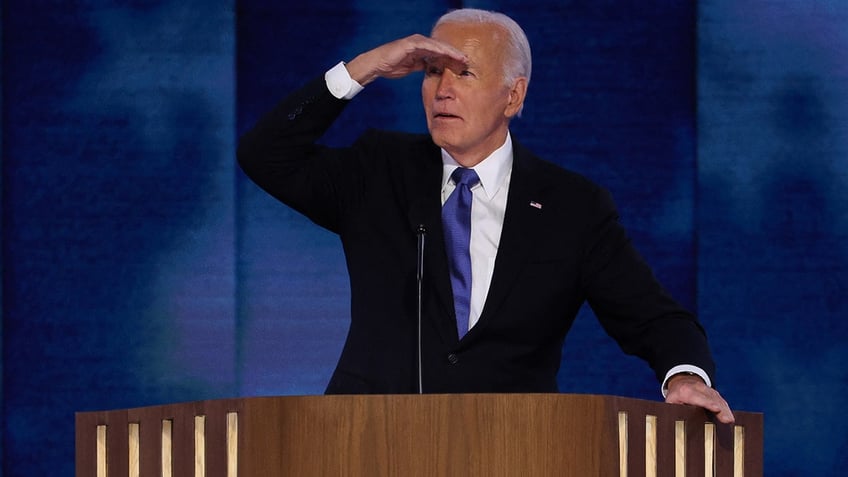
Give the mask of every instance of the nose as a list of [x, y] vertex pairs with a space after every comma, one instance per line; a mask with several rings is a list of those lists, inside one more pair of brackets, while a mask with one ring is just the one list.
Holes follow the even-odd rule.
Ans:
[[454, 94], [454, 80], [455, 82], [454, 74], [450, 71], [446, 69], [439, 77], [436, 92], [436, 99], [446, 99], [453, 98]]

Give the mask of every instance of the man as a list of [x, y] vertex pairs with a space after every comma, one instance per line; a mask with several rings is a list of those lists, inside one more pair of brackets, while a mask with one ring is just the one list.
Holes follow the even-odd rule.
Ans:
[[[729, 406], [710, 385], [714, 366], [702, 328], [695, 318], [670, 299], [628, 240], [608, 192], [580, 176], [537, 158], [509, 135], [509, 122], [520, 113], [530, 80], [530, 48], [522, 28], [503, 14], [463, 8], [449, 13], [439, 20], [429, 36], [413, 35], [367, 51], [346, 64], [341, 63], [284, 100], [243, 137], [238, 153], [242, 169], [268, 193], [340, 236], [345, 251], [351, 284], [351, 326], [342, 354], [326, 393], [488, 392], [555, 392], [563, 340], [582, 303], [588, 301], [606, 330], [626, 352], [645, 358], [662, 383], [667, 402], [697, 405], [716, 413], [722, 422], [734, 422]], [[327, 148], [316, 143], [352, 98], [376, 78], [396, 78], [424, 70], [421, 91], [429, 136], [370, 130], [348, 148]], [[417, 237], [418, 228], [426, 231], [421, 302], [421, 322], [418, 326]]]

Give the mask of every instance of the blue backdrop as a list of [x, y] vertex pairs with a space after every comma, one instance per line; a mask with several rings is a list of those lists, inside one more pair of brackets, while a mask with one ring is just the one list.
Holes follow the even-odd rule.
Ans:
[[[597, 180], [611, 189], [634, 240], [674, 296], [698, 313], [709, 333], [718, 364], [718, 386], [734, 408], [766, 412], [766, 475], [838, 475], [848, 464], [848, 426], [839, 418], [847, 383], [848, 194], [848, 3], [837, 0], [565, 1], [440, 1], [318, 0], [298, 3], [250, 0], [69, 1], [17, 0], [2, 5], [2, 120], [2, 476], [73, 474], [73, 412], [237, 396], [321, 393], [330, 376], [347, 330], [349, 294], [338, 238], [276, 203], [243, 177], [233, 162], [237, 137], [284, 94], [333, 65], [381, 43], [414, 32], [428, 33], [433, 21], [448, 8], [467, 6], [505, 11], [525, 27], [534, 52], [534, 72], [524, 116], [514, 124], [513, 134], [538, 154]], [[559, 379], [561, 390], [659, 399], [657, 382], [644, 364], [623, 355], [584, 309], [568, 338]], [[344, 145], [368, 126], [424, 131], [418, 76], [372, 84], [352, 104], [325, 141]]]

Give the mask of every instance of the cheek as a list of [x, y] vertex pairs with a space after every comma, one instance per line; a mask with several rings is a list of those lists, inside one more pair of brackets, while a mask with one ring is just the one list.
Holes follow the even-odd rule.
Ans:
[[508, 97], [502, 94], [492, 94], [480, 103], [481, 110], [485, 111], [485, 116], [494, 120], [500, 120], [503, 116], [504, 111], [508, 102]]

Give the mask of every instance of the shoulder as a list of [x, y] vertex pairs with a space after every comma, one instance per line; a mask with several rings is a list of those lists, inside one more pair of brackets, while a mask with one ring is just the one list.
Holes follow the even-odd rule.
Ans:
[[537, 184], [538, 189], [546, 189], [559, 194], [570, 196], [589, 197], [608, 196], [609, 192], [601, 185], [583, 174], [551, 161], [540, 158], [528, 149], [517, 142], [514, 145], [514, 176], [523, 181], [531, 181]]

